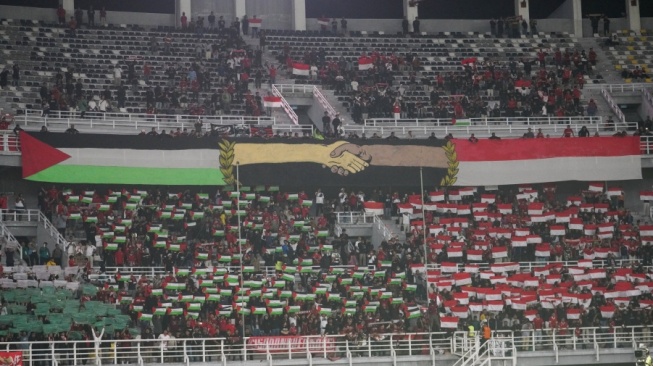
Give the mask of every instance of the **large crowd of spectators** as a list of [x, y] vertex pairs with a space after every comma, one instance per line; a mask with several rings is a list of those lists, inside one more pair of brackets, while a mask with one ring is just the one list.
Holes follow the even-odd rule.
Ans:
[[[645, 333], [651, 323], [651, 297], [646, 280], [652, 259], [646, 224], [637, 222], [624, 206], [624, 192], [592, 188], [561, 200], [550, 185], [536, 190], [526, 186], [514, 191], [483, 192], [468, 189], [427, 192], [423, 195], [343, 190], [329, 198], [320, 189], [313, 195], [280, 193], [276, 187], [260, 187], [238, 193], [220, 190], [212, 194], [139, 189], [118, 191], [42, 189], [38, 205], [68, 237], [86, 237], [65, 249], [69, 266], [80, 271], [66, 275], [65, 281], [92, 282], [100, 288], [92, 297], [78, 294], [82, 304], [90, 300], [118, 305], [131, 319], [129, 327], [107, 331], [102, 340], [127, 344], [136, 333], [143, 339], [222, 337], [235, 346], [243, 336], [312, 335], [342, 335], [352, 343], [382, 334], [423, 331], [450, 332], [456, 329], [442, 326], [441, 319], [455, 319], [460, 330], [485, 327], [539, 337], [555, 332], [559, 340], [575, 335], [580, 345], [591, 341], [580, 328], [596, 326], [607, 334], [622, 326], [643, 325]], [[375, 247], [365, 239], [334, 235], [335, 212], [364, 210], [369, 201], [384, 202], [387, 217], [402, 217], [407, 234], [405, 242], [392, 238]], [[129, 267], [163, 267], [165, 274], [139, 277], [129, 273]], [[20, 341], [25, 334], [11, 332], [11, 324], [5, 324], [3, 340]], [[34, 332], [33, 340], [66, 339], [68, 332], [51, 335]], [[94, 339], [90, 326], [75, 326], [74, 333], [88, 340]], [[438, 209], [429, 208], [422, 219], [414, 208], [433, 200]], [[537, 261], [539, 265], [521, 270], [518, 262]], [[525, 337], [522, 345], [526, 348], [533, 337]], [[532, 239], [518, 246], [520, 236]], [[578, 261], [576, 266], [565, 265], [562, 261]], [[436, 268], [423, 266], [424, 257]], [[617, 259], [626, 260], [620, 269]], [[429, 230], [425, 240], [422, 228]], [[114, 274], [105, 270], [116, 267]]]

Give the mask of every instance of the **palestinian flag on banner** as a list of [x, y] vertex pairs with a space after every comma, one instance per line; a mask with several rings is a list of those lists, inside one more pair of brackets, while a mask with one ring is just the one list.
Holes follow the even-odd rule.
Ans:
[[418, 318], [422, 315], [420, 310], [419, 307], [411, 307], [413, 308], [409, 308], [405, 309], [405, 314], [407, 319], [411, 319]]
[[142, 321], [151, 321], [153, 317], [153, 314], [138, 313], [138, 319]]
[[80, 220], [82, 217], [80, 213], [72, 213], [68, 215], [68, 220]]
[[104, 250], [109, 251], [117, 251], [119, 246], [117, 243], [108, 243], [104, 246]]
[[324, 27], [329, 26], [331, 20], [329, 19], [331, 18], [325, 18], [319, 17], [321, 18], [317, 18], [317, 24]]
[[[153, 184], [176, 185], [224, 185], [223, 176], [219, 169], [218, 152], [215, 141], [204, 143], [200, 140], [194, 139], [164, 140], [156, 139], [143, 139], [138, 136], [126, 136], [94, 134], [86, 134], [82, 137], [57, 133], [27, 133], [23, 131], [21, 135], [23, 170], [23, 178], [34, 181], [44, 181], [64, 183], [111, 184]], [[142, 195], [138, 192], [128, 196], [138, 202]], [[92, 197], [85, 197], [81, 200], [86, 203], [92, 202]]]
[[80, 196], [67, 196], [66, 199], [67, 202], [70, 203], [76, 203], [80, 202]]

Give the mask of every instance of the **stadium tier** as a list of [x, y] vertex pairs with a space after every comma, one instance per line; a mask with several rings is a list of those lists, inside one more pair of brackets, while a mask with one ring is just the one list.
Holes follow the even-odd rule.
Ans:
[[394, 0], [233, 0], [229, 2], [165, 0], [128, 3], [67, 0], [54, 9], [8, 0], [0, 6], [0, 253], [0, 365], [224, 364], [385, 364], [470, 366], [531, 364], [536, 365], [639, 362], [650, 342], [653, 313], [653, 250], [651, 148], [653, 101], [650, 91], [650, 6], [629, 0], [613, 9], [597, 2], [515, 0], [494, 6], [468, 0], [470, 14], [484, 8], [484, 20], [434, 18], [451, 10], [437, 0], [401, 1], [398, 19], [387, 19]]

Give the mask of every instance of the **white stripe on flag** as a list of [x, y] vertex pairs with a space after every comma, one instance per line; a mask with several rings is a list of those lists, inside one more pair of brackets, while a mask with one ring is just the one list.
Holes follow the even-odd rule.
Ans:
[[490, 184], [498, 185], [564, 181], [571, 180], [584, 181], [642, 179], [641, 156], [634, 155], [630, 156], [604, 157], [566, 157], [543, 159], [500, 161], [460, 161], [456, 185], [480, 186]]

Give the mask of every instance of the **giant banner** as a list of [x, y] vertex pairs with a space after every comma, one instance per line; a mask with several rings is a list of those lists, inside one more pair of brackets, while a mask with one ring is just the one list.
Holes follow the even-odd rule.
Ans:
[[420, 170], [428, 186], [475, 186], [551, 182], [568, 180], [597, 181], [641, 179], [641, 160], [638, 137], [611, 137], [481, 140], [475, 143], [465, 140], [338, 140], [239, 138], [230, 139], [212, 138], [130, 136], [116, 135], [77, 135], [22, 132], [21, 136], [23, 177], [28, 180], [63, 183], [193, 185], [229, 185], [236, 180], [249, 185], [263, 184], [293, 186], [416, 186], [420, 184]]
[[325, 352], [330, 353], [336, 351], [335, 340], [330, 337], [316, 337], [294, 336], [277, 336], [273, 337], [252, 337], [247, 339], [247, 349], [256, 352], [267, 353], [265, 352], [276, 353], [288, 353], [290, 349], [294, 351], [301, 350], [307, 350], [311, 353], [320, 353]]
[[23, 366], [23, 361], [22, 352], [20, 351], [13, 351], [11, 352], [0, 352], [0, 366]]

